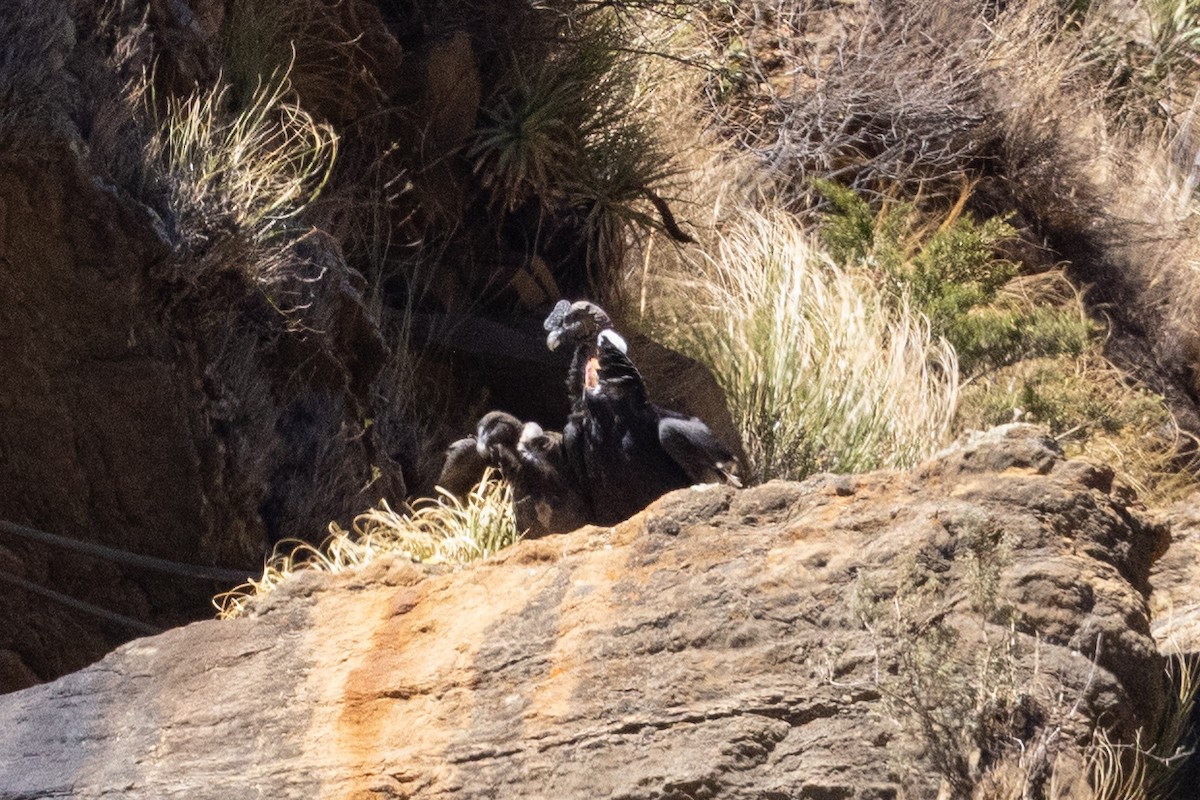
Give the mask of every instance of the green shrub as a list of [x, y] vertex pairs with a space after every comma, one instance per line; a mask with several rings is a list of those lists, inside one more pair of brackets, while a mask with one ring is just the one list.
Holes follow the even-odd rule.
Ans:
[[955, 322], [954, 333], [947, 336], [959, 343], [957, 350], [961, 367], [965, 375], [977, 375], [985, 370], [999, 368], [1024, 359], [1058, 355], [1081, 356], [1095, 340], [1099, 327], [1076, 309], [1053, 306], [1023, 306], [1002, 300], [991, 305], [975, 309]]
[[934, 229], [911, 202], [890, 202], [876, 214], [865, 200], [851, 190], [826, 180], [815, 180], [814, 185], [830, 203], [832, 209], [824, 215], [821, 237], [834, 259], [844, 266], [866, 267], [879, 273], [895, 290], [897, 296], [907, 295], [919, 309], [926, 313], [936, 332], [951, 334], [957, 322], [972, 308], [992, 301], [999, 289], [1018, 272], [1016, 264], [997, 256], [997, 247], [1016, 234], [1010, 225], [994, 217], [978, 225], [970, 216], [953, 212]]
[[954, 209], [936, 226], [911, 203], [894, 202], [875, 213], [866, 201], [851, 190], [828, 181], [813, 181], [831, 207], [823, 216], [821, 237], [834, 259], [847, 268], [865, 268], [879, 275], [897, 301], [904, 299], [929, 318], [933, 333], [944, 336], [955, 347], [964, 377], [1030, 357], [1066, 353], [1078, 355], [1085, 349], [1095, 326], [1073, 309], [1021, 304], [1001, 296], [1001, 289], [1018, 274], [1018, 264], [997, 255], [999, 246], [1016, 235], [1014, 228], [996, 217], [979, 223]]

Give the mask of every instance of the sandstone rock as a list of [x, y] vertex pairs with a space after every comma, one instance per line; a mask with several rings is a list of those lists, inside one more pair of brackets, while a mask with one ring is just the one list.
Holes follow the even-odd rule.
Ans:
[[1194, 494], [1162, 512], [1161, 519], [1171, 529], [1171, 543], [1165, 555], [1155, 563], [1151, 576], [1153, 591], [1150, 598], [1153, 635], [1164, 653], [1200, 653], [1200, 494]]
[[[1165, 545], [1165, 533], [1097, 488], [1094, 471], [1069, 462], [1034, 428], [1013, 425], [941, 455], [911, 472], [768, 483], [752, 489], [706, 488], [673, 492], [627, 523], [521, 543], [488, 561], [456, 571], [384, 559], [355, 574], [302, 576], [256, 604], [250, 617], [230, 622], [204, 622], [125, 645], [98, 664], [49, 684], [0, 698], [0, 797], [219, 798], [257, 792], [276, 798], [460, 797], [781, 798], [887, 798], [934, 795], [938, 788], [937, 747], [903, 709], [927, 712], [939, 693], [969, 690], [975, 673], [957, 676], [953, 667], [1000, 666], [988, 686], [1012, 695], [1002, 718], [979, 720], [1035, 755], [1044, 744], [1043, 769], [1079, 758], [1078, 744], [1098, 718], [1123, 742], [1157, 719], [1163, 667], [1150, 633], [1145, 592], [1151, 558]], [[988, 754], [963, 752], [962, 775], [988, 770]], [[937, 651], [943, 660], [921, 665], [916, 656]], [[1038, 780], [1036, 765], [1024, 764], [1027, 780]]]

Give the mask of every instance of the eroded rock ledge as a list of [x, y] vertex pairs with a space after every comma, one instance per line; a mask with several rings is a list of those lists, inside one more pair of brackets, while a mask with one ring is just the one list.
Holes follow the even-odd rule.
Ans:
[[356, 575], [305, 575], [260, 603], [251, 617], [230, 622], [203, 622], [130, 643], [88, 669], [0, 699], [0, 797], [224, 798], [258, 791], [273, 798], [359, 797], [892, 798], [916, 773], [937, 790], [928, 748], [896, 709], [910, 675], [896, 658], [931, 629], [957, 632], [953, 652], [966, 661], [991, 648], [1016, 680], [1022, 698], [1005, 718], [1006, 734], [1030, 745], [1046, 742], [1050, 725], [1064, 731], [1044, 748], [1043, 771], [1074, 760], [1096, 720], [1125, 741], [1162, 712], [1163, 666], [1149, 627], [1150, 566], [1167, 546], [1167, 532], [1109, 495], [1111, 474], [1065, 458], [1037, 429], [1018, 424], [964, 442], [911, 472], [772, 483], [744, 491], [715, 488], [676, 491], [625, 524], [526, 542], [487, 562], [454, 572], [387, 559]]

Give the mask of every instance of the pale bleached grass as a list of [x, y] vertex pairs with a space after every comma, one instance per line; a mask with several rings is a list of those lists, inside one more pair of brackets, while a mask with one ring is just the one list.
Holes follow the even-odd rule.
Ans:
[[181, 231], [186, 240], [207, 238], [215, 227], [230, 226], [256, 244], [266, 243], [285, 231], [322, 189], [328, 179], [337, 151], [338, 138], [329, 126], [315, 121], [292, 97], [286, 74], [262, 81], [240, 109], [233, 107], [228, 84], [221, 81], [208, 90], [199, 90], [183, 98], [169, 98], [147, 150], [147, 159], [160, 165], [171, 210], [177, 216]]
[[1194, 745], [1196, 732], [1188, 730], [1200, 685], [1195, 657], [1175, 653], [1166, 658], [1166, 670], [1169, 688], [1166, 707], [1158, 728], [1143, 739], [1141, 731], [1133, 743], [1114, 742], [1103, 729], [1097, 730], [1086, 754], [1095, 800], [1167, 800], [1184, 796], [1179, 785], [1179, 771], [1193, 753], [1189, 747]]
[[676, 300], [665, 311], [677, 315], [673, 344], [708, 364], [722, 387], [745, 444], [751, 479], [799, 478], [817, 471], [858, 472], [876, 468], [909, 466], [947, 443], [957, 402], [958, 376], [956, 357], [950, 345], [930, 334], [927, 320], [860, 274], [836, 266], [792, 216], [742, 210], [739, 221], [721, 235], [695, 275], [677, 277], [669, 292]]
[[330, 535], [320, 546], [294, 541], [281, 542], [264, 568], [262, 576], [216, 596], [213, 601], [222, 620], [245, 615], [254, 599], [270, 593], [298, 572], [311, 570], [334, 573], [358, 570], [385, 555], [431, 564], [462, 564], [489, 556], [519, 539], [512, 510], [512, 494], [510, 486], [489, 472], [463, 501], [439, 489], [438, 498], [424, 498], [414, 502], [410, 512], [396, 512], [385, 501], [355, 518], [352, 529], [348, 531], [334, 523], [330, 524]]

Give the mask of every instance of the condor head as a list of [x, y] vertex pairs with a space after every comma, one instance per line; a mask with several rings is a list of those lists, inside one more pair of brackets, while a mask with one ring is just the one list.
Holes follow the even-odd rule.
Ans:
[[476, 436], [476, 447], [478, 455], [487, 463], [493, 466], [500, 466], [504, 464], [507, 457], [511, 458], [515, 456], [523, 426], [517, 418], [503, 411], [490, 411], [478, 421]]
[[547, 347], [552, 351], [557, 349], [564, 341], [574, 345], [584, 342], [594, 342], [601, 331], [611, 329], [612, 323], [607, 313], [596, 304], [583, 300], [572, 303], [566, 300], [560, 300], [545, 320], [544, 327], [547, 332]]

